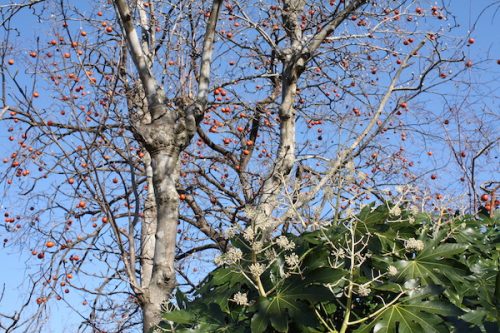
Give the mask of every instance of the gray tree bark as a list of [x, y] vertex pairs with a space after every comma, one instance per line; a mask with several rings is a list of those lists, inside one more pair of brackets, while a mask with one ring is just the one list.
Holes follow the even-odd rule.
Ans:
[[[141, 87], [146, 97], [146, 112], [133, 121], [132, 126], [134, 134], [148, 152], [149, 157], [146, 163], [146, 173], [148, 177], [148, 183], [154, 191], [154, 197], [150, 195], [146, 201], [146, 208], [141, 237], [141, 290], [136, 292], [143, 311], [143, 332], [150, 332], [161, 322], [161, 315], [176, 285], [176, 273], [175, 269], [177, 224], [179, 219], [179, 201], [176, 187], [179, 176], [179, 156], [196, 132], [196, 121], [203, 113], [207, 103], [210, 71], [216, 27], [222, 0], [214, 0], [204, 39], [198, 83], [198, 92], [195, 100], [185, 97], [175, 99], [175, 109], [168, 109], [164, 92], [151, 70], [151, 52], [148, 47], [152, 40], [147, 37], [141, 41], [136, 30], [131, 11], [126, 0], [115, 0], [114, 2], [131, 57], [139, 75]], [[144, 25], [145, 17], [140, 15], [139, 22]]]
[[[276, 50], [280, 55], [283, 65], [281, 91], [281, 102], [279, 107], [280, 131], [280, 140], [274, 168], [263, 184], [261, 198], [258, 211], [264, 214], [264, 221], [268, 221], [276, 205], [276, 199], [283, 189], [283, 183], [290, 174], [295, 162], [296, 139], [295, 134], [296, 130], [295, 121], [296, 117], [294, 105], [297, 92], [297, 83], [307, 64], [311, 60], [323, 41], [353, 12], [363, 5], [367, 3], [367, 0], [354, 0], [348, 3], [345, 8], [334, 15], [327, 25], [320, 30], [308, 40], [304, 38], [299, 21], [300, 16], [304, 11], [306, 0], [285, 0], [282, 17], [287, 36], [290, 42], [290, 46], [283, 50]], [[266, 238], [272, 231], [272, 225], [267, 225], [267, 230], [263, 230]]]

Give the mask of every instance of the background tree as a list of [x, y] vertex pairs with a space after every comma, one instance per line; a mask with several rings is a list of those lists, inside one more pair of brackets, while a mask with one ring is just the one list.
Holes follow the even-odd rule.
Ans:
[[[33, 253], [38, 268], [30, 274], [39, 317], [52, 299], [65, 300], [65, 294], [73, 290], [83, 296], [83, 310], [73, 305], [82, 318], [81, 330], [126, 331], [143, 324], [145, 333], [158, 323], [162, 304], [166, 305], [178, 280], [188, 291], [195, 289], [200, 278], [213, 267], [211, 260], [218, 251], [226, 252], [228, 236], [242, 230], [264, 242], [282, 232], [302, 233], [358, 208], [360, 203], [391, 198], [386, 186], [411, 183], [419, 185], [412, 195], [421, 208], [464, 209], [466, 200], [472, 213], [478, 206], [479, 183], [494, 178], [495, 163], [482, 158], [494, 158], [499, 136], [495, 136], [494, 89], [472, 76], [496, 65], [488, 56], [472, 61], [464, 50], [474, 47], [475, 39], [460, 29], [446, 6], [422, 1], [305, 1], [255, 2], [217, 1], [209, 2], [117, 1], [88, 4], [36, 2], [7, 4], [0, 7], [2, 27], [2, 119], [9, 124], [7, 138], [12, 143], [5, 154], [5, 230], [10, 233], [6, 246], [20, 245]], [[461, 192], [460, 178], [469, 185], [470, 198], [448, 205], [442, 200]], [[27, 49], [20, 41], [33, 34], [22, 28], [23, 19], [41, 31]], [[29, 327], [37, 322], [16, 321], [10, 329], [22, 324]], [[453, 180], [442, 176], [458, 168]]]

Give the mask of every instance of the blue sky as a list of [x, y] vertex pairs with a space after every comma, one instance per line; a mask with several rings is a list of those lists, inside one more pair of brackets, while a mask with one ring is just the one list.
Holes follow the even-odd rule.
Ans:
[[[0, 288], [5, 284], [5, 294], [0, 306], [0, 313], [12, 313], [24, 301], [27, 294], [26, 288], [30, 285], [26, 282], [26, 262], [30, 256], [26, 250], [20, 252], [13, 247], [0, 248], [0, 261], [2, 265], [0, 276]], [[500, 13], [495, 16], [494, 10], [490, 9], [485, 12], [474, 28], [471, 34], [475, 40], [474, 45], [467, 48], [467, 57], [474, 60], [487, 54], [500, 59]], [[79, 322], [79, 318], [62, 302], [51, 302], [48, 324], [43, 332], [63, 333], [68, 332], [76, 332], [75, 328]], [[477, 1], [469, 0], [454, 0], [450, 5], [452, 12], [456, 14], [457, 20], [461, 24], [463, 35], [466, 36], [469, 28], [474, 24], [474, 20], [487, 5], [493, 1], [481, 0]], [[499, 78], [500, 66], [489, 63], [480, 65], [487, 71], [482, 73], [481, 80], [491, 80], [489, 89], [494, 90], [500, 89], [500, 81], [493, 81], [494, 78]], [[28, 15], [17, 19], [17, 25], [26, 27], [22, 30], [27, 40], [36, 36], [34, 23]], [[73, 291], [66, 299], [72, 304], [80, 304], [85, 298]], [[0, 139], [6, 142], [8, 135], [3, 127], [0, 130]], [[0, 151], [2, 156], [10, 152], [2, 145]], [[492, 100], [492, 108], [498, 110], [498, 101]], [[32, 299], [30, 307], [33, 311], [37, 306]], [[11, 198], [2, 202], [15, 202], [17, 198]], [[37, 269], [30, 260], [30, 270]], [[26, 77], [27, 86], [30, 78]], [[475, 82], [475, 77], [470, 79]], [[3, 229], [0, 233], [3, 237]]]

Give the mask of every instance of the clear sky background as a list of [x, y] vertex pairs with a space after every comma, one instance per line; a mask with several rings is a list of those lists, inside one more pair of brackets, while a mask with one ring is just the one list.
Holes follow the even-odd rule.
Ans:
[[[28, 250], [21, 251], [13, 247], [2, 248], [0, 244], [0, 291], [5, 287], [3, 298], [0, 304], [0, 313], [12, 313], [27, 299], [29, 285], [26, 281], [29, 271], [37, 268], [33, 266], [26, 268], [27, 259], [31, 257]], [[498, 1], [495, 6], [483, 14], [471, 34], [475, 40], [475, 44], [466, 50], [468, 59], [482, 58], [487, 52], [492, 57], [500, 59], [500, 13], [494, 11], [499, 8]], [[65, 302], [50, 302], [50, 317], [46, 327], [43, 332], [59, 333], [76, 332], [80, 319], [70, 310]], [[456, 16], [457, 21], [461, 24], [461, 32], [465, 37], [480, 13], [487, 5], [495, 3], [494, 1], [482, 0], [454, 0], [449, 7]], [[34, 39], [37, 35], [33, 20], [27, 15], [17, 19], [16, 25], [25, 27], [23, 32], [27, 37], [31, 35]], [[72, 291], [65, 300], [72, 304], [80, 304], [84, 299], [82, 295]], [[484, 68], [492, 67], [490, 74], [484, 74], [500, 80], [499, 71], [500, 66], [493, 64], [482, 64]], [[0, 141], [7, 142], [8, 135], [1, 124], [0, 135]], [[0, 144], [0, 156], [4, 156], [8, 151], [4, 146]], [[35, 295], [30, 304], [30, 311], [36, 310]], [[500, 81], [491, 81], [491, 85], [496, 85], [496, 89], [500, 89]], [[0, 235], [4, 236], [4, 230], [0, 230]], [[496, 102], [496, 110], [498, 110], [498, 102]], [[1, 5], [5, 0], [0, 0]]]

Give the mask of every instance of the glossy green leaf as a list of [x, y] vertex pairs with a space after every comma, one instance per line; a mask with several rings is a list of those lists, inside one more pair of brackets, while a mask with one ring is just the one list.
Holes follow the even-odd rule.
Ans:
[[194, 322], [196, 320], [196, 316], [191, 312], [184, 310], [177, 310], [169, 312], [163, 314], [163, 319], [166, 320], [181, 324], [185, 324]]
[[303, 283], [317, 283], [332, 284], [336, 284], [349, 273], [345, 270], [339, 269], [335, 269], [328, 267], [321, 267], [316, 269], [309, 271], [307, 276]]
[[444, 312], [443, 308], [434, 304], [432, 310], [428, 311], [423, 307], [408, 306], [401, 304], [396, 304], [387, 308], [381, 313], [369, 324], [361, 327], [354, 332], [357, 333], [367, 333], [371, 332], [376, 333], [399, 333], [398, 326], [402, 332], [421, 333], [439, 333], [446, 332], [445, 327], [442, 325], [443, 319], [433, 313], [433, 311]]
[[464, 252], [469, 246], [465, 244], [444, 244], [434, 248], [426, 248], [418, 255], [416, 259], [422, 261], [439, 259], [444, 258], [450, 258], [457, 254]]
[[220, 268], [213, 272], [213, 279], [212, 283], [215, 285], [221, 285], [227, 283], [231, 285], [235, 285], [234, 284], [239, 282], [243, 282], [244, 279], [243, 276], [232, 268]]
[[265, 332], [268, 326], [268, 322], [264, 316], [259, 312], [256, 312], [253, 316], [251, 320], [251, 333], [261, 333]]

